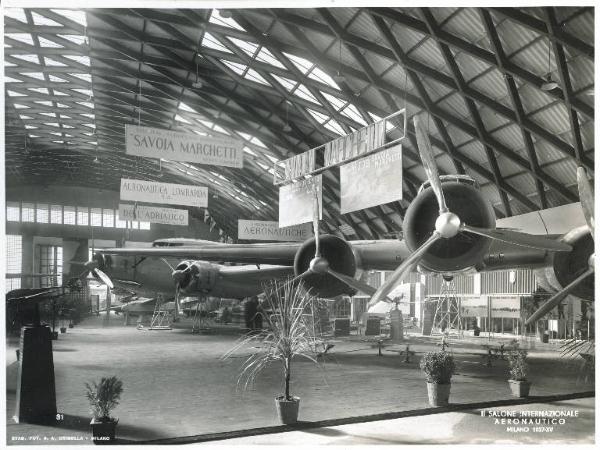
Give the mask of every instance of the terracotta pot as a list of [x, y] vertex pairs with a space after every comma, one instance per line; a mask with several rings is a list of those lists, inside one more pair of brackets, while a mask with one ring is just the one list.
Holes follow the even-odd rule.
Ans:
[[523, 397], [528, 397], [531, 385], [531, 383], [527, 381], [522, 381], [508, 380], [512, 395], [516, 397], [525, 398]]
[[431, 406], [444, 406], [448, 405], [448, 403], [450, 392], [451, 384], [443, 384], [433, 383], [427, 382], [429, 402]]
[[60, 332], [63, 334], [67, 332], [67, 328], [65, 327], [60, 327]]
[[115, 441], [115, 437], [116, 427], [119, 419], [113, 419], [109, 421], [103, 422], [93, 418], [90, 423], [92, 431], [93, 440], [94, 444], [100, 445], [101, 444], [109, 444]]
[[480, 329], [474, 329], [473, 335], [476, 336], [480, 336]]
[[276, 397], [275, 401], [279, 419], [282, 424], [292, 424], [297, 422], [299, 408], [300, 398], [298, 397], [293, 397], [293, 400], [285, 400], [284, 396]]

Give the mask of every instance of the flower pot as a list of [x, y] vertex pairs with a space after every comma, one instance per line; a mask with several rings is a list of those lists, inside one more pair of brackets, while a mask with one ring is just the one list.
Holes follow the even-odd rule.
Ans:
[[542, 336], [542, 343], [548, 343], [549, 341], [549, 335], [548, 333], [544, 333]]
[[508, 380], [511, 391], [513, 396], [523, 398], [528, 397], [530, 389], [531, 383], [527, 381], [522, 381]]
[[51, 339], [53, 340], [57, 340], [58, 338], [59, 333], [56, 331], [52, 331], [51, 334]]
[[67, 332], [67, 328], [65, 327], [60, 327], [60, 332], [63, 334]]
[[108, 444], [114, 442], [115, 438], [116, 427], [119, 419], [112, 419], [109, 421], [101, 421], [94, 418], [90, 423], [92, 431], [93, 440], [94, 444]]
[[480, 336], [480, 329], [474, 329], [473, 334], [475, 336]]
[[300, 399], [299, 397], [293, 397], [293, 400], [285, 400], [285, 396], [280, 396], [275, 399], [275, 401], [279, 419], [282, 424], [292, 424], [297, 422]]
[[444, 406], [448, 405], [448, 403], [450, 392], [451, 384], [443, 384], [433, 383], [427, 382], [429, 402], [431, 406]]

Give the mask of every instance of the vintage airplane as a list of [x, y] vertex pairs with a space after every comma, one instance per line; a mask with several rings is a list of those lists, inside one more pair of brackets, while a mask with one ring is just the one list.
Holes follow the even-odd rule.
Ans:
[[[212, 244], [189, 245], [176, 239], [145, 249], [123, 248], [101, 250], [96, 259], [99, 269], [113, 264], [111, 258], [142, 257], [176, 257], [188, 259], [177, 266], [172, 275], [183, 291], [192, 292], [213, 286], [219, 276], [207, 269], [211, 261], [279, 265], [280, 275], [291, 272], [318, 296], [326, 298], [362, 291], [372, 296], [369, 304], [373, 305], [385, 299], [410, 271], [418, 266], [422, 270], [451, 276], [457, 272], [483, 271], [530, 267], [544, 272], [544, 281], [556, 294], [528, 319], [528, 324], [543, 316], [570, 294], [593, 301], [594, 286], [593, 225], [593, 194], [584, 169], [578, 169], [578, 184], [585, 223], [575, 223], [567, 233], [553, 234], [547, 229], [537, 230], [532, 235], [524, 224], [522, 232], [509, 228], [496, 228], [496, 219], [490, 202], [482, 195], [476, 182], [468, 176], [439, 176], [428, 137], [416, 115], [414, 121], [419, 151], [428, 178], [407, 210], [403, 222], [404, 240], [347, 241], [332, 235], [319, 235], [316, 211], [313, 223], [315, 236], [302, 243], [247, 244]], [[376, 289], [357, 280], [362, 270], [386, 270], [394, 272], [382, 286]], [[253, 282], [251, 275], [246, 282]]]

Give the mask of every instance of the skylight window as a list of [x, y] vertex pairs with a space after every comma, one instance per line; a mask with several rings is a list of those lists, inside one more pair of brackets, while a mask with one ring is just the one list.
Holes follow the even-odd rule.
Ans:
[[60, 118], [63, 119], [71, 119], [71, 117], [65, 114], [60, 114]]
[[81, 125], [91, 128], [96, 128], [95, 124], [91, 123], [86, 123]]
[[34, 103], [46, 106], [51, 106], [49, 107], [54, 106], [51, 104], [53, 103], [49, 101], [34, 101]]
[[36, 64], [40, 64], [40, 59], [39, 61], [38, 55], [32, 54], [24, 54], [20, 55], [11, 55], [12, 57], [28, 62]]
[[347, 107], [341, 111], [342, 114], [365, 126], [367, 125], [367, 123], [354, 105], [350, 104], [349, 103]]
[[90, 97], [94, 96], [93, 95], [93, 93], [91, 90], [87, 89], [83, 89], [75, 88], [77, 89], [72, 89], [72, 90], [87, 96]]
[[46, 66], [59, 67], [67, 67], [67, 64], [60, 62], [48, 57], [44, 57], [44, 61]]
[[275, 158], [270, 155], [266, 153], [263, 153], [263, 155], [267, 157], [272, 163], [275, 163], [279, 161], [279, 159]]
[[30, 125], [25, 125], [25, 128], [28, 129], [36, 129], [39, 127]]
[[23, 120], [33, 119], [33, 117], [25, 115], [20, 115], [19, 117]]
[[69, 106], [61, 103], [57, 103], [57, 106], [60, 108], [70, 108]]
[[267, 48], [261, 47], [260, 51], [255, 58], [258, 61], [266, 63], [279, 68], [286, 69], [286, 67], [276, 58], [273, 55]]
[[21, 8], [5, 8], [3, 12], [4, 16], [9, 17], [18, 21], [25, 23], [27, 23], [27, 18], [23, 9]]
[[249, 141], [255, 145], [265, 148], [267, 148], [265, 144], [259, 139], [255, 137], [251, 137], [253, 138]]
[[207, 136], [207, 133], [201, 131], [195, 130], [193, 130], [193, 132], [201, 136]]
[[274, 74], [271, 75], [287, 90], [290, 91], [296, 86], [297, 82], [288, 79]]
[[256, 161], [256, 164], [264, 170], [267, 171], [269, 170], [269, 167], [262, 163], [258, 161]]
[[342, 127], [340, 126], [338, 122], [333, 119], [332, 119], [323, 125], [330, 130], [336, 133], [341, 135], [345, 135], [346, 134]]
[[28, 88], [29, 91], [31, 91], [48, 95], [50, 95], [50, 93], [48, 89], [46, 88]]
[[297, 88], [293, 93], [299, 97], [317, 104], [321, 104], [318, 101], [303, 84], [299, 84]]
[[213, 128], [215, 131], [228, 135], [230, 135], [230, 133], [218, 125], [215, 124]]
[[73, 76], [80, 79], [91, 83], [91, 75], [87, 73], [69, 73], [69, 75]]
[[95, 115], [94, 114], [84, 113], [80, 113], [81, 116], [87, 117], [93, 119], [95, 118]]
[[59, 136], [62, 137], [62, 133], [60, 132], [50, 132], [51, 135]]
[[340, 99], [340, 98], [324, 92], [320, 92], [326, 99], [335, 109], [337, 111], [338, 111], [344, 107], [347, 103], [345, 100]]
[[329, 116], [313, 110], [309, 108], [307, 108], [307, 110], [316, 121], [320, 124], [322, 124], [326, 122], [326, 121], [330, 119]]
[[58, 36], [76, 44], [79, 45], [83, 44], [85, 41], [85, 37], [81, 35], [62, 35], [60, 34], [56, 36]]
[[20, 104], [15, 103], [13, 106], [17, 109], [26, 109], [30, 108], [30, 107], [26, 105]]
[[32, 35], [28, 33], [9, 33], [5, 34], [5, 38], [7, 38], [15, 40], [19, 42], [24, 43], [31, 46], [35, 45], [33, 39]]
[[245, 31], [243, 27], [242, 27], [232, 18], [225, 18], [220, 15], [218, 9], [213, 9], [210, 16], [209, 21], [211, 23], [217, 24], [223, 26], [240, 30]]
[[94, 104], [89, 102], [74, 102], [80, 105], [84, 106], [88, 108], [94, 108]]
[[314, 63], [305, 59], [304, 58], [293, 55], [286, 53], [283, 54], [304, 74], [306, 74], [314, 65]]
[[244, 78], [248, 79], [255, 82], [270, 86], [270, 83], [264, 78], [255, 70], [251, 68], [249, 68]]
[[55, 90], [53, 91], [55, 96], [67, 96], [69, 95], [60, 91]]
[[51, 117], [56, 117], [56, 113], [52, 112], [43, 112], [38, 114]]
[[253, 58], [259, 46], [258, 44], [231, 37], [228, 36], [228, 39], [247, 54]]
[[63, 83], [67, 83], [68, 81], [62, 78], [49, 74], [49, 80], [52, 82]]
[[55, 127], [59, 127], [59, 124], [54, 122], [52, 123], [44, 123], [44, 125]]
[[80, 10], [56, 9], [52, 9], [53, 12], [63, 16], [85, 27], [87, 26], [86, 13]]
[[198, 119], [196, 119], [197, 121], [206, 127], [210, 129], [211, 129], [214, 125], [215, 124], [209, 121]]
[[40, 36], [38, 36], [38, 39], [41, 47], [46, 48], [64, 48], [64, 46], [55, 42]]
[[308, 77], [321, 82], [330, 86], [338, 90], [341, 90], [335, 80], [322, 70], [318, 67], [314, 67]]
[[243, 76], [248, 66], [241, 64], [228, 61], [222, 61], [224, 64], [237, 74], [241, 76]]
[[14, 82], [22, 82], [22, 80], [16, 79], [6, 76], [4, 77], [4, 81], [5, 83]]
[[184, 111], [193, 113], [198, 114], [195, 110], [186, 104], [182, 102], [181, 101], [178, 108]]
[[7, 91], [10, 97], [25, 97], [28, 95], [17, 92], [9, 90]]
[[57, 26], [62, 27], [63, 25], [57, 22], [39, 14], [35, 12], [31, 12], [32, 17], [33, 19], [34, 25], [47, 26]]
[[246, 146], [244, 146], [243, 149], [244, 152], [256, 157], [258, 155], [248, 147]]
[[61, 55], [64, 57], [72, 60], [86, 66], [90, 66], [90, 59], [88, 56], [78, 55]]
[[229, 53], [233, 53], [230, 50], [211, 34], [207, 32], [205, 32], [202, 41], [202, 45], [206, 47], [225, 52]]
[[64, 128], [66, 128], [71, 129], [76, 127], [66, 124], [62, 124], [63, 129]]
[[190, 124], [192, 123], [179, 115], [176, 115], [175, 118], [175, 120], [183, 123]]

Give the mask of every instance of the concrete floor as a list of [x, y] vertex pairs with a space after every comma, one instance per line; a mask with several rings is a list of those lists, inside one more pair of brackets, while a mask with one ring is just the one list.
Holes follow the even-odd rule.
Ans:
[[[124, 393], [115, 413], [119, 418], [117, 437], [129, 442], [174, 438], [274, 426], [278, 425], [273, 398], [282, 391], [280, 368], [275, 366], [266, 370], [250, 390], [236, 389], [237, 374], [244, 355], [223, 362], [219, 357], [231, 348], [237, 337], [230, 328], [211, 335], [192, 335], [188, 328], [165, 331], [148, 331], [122, 326], [122, 319], [111, 319], [111, 326], [103, 327], [100, 319], [92, 318], [70, 330], [54, 342], [54, 354], [58, 411], [65, 415], [65, 421], [55, 426], [16, 424], [10, 418], [14, 412], [17, 365], [15, 358], [16, 339], [8, 339], [7, 358], [7, 440], [9, 444], [88, 443], [90, 413], [84, 394], [84, 383], [108, 375], [116, 375], [124, 381]], [[407, 364], [397, 352], [405, 345], [386, 346], [381, 357], [377, 355], [377, 347], [362, 337], [332, 339], [335, 346], [321, 369], [308, 361], [298, 361], [294, 367], [292, 393], [302, 398], [299, 420], [314, 422], [427, 408], [427, 392], [424, 378], [417, 366], [420, 353], [436, 348], [439, 339], [411, 337], [411, 348], [419, 353]], [[509, 399], [506, 361], [495, 361], [492, 368], [486, 367], [482, 345], [488, 338], [471, 338], [452, 340], [458, 371], [453, 379], [451, 402], [457, 404]], [[580, 362], [560, 358], [550, 346], [538, 346], [530, 351], [531, 395], [541, 396], [594, 390], [593, 382], [583, 380], [578, 372]], [[85, 441], [50, 441], [64, 435], [80, 437]], [[40, 436], [41, 441], [21, 441], [12, 439], [21, 436]], [[588, 431], [575, 430], [579, 434], [587, 439]]]

